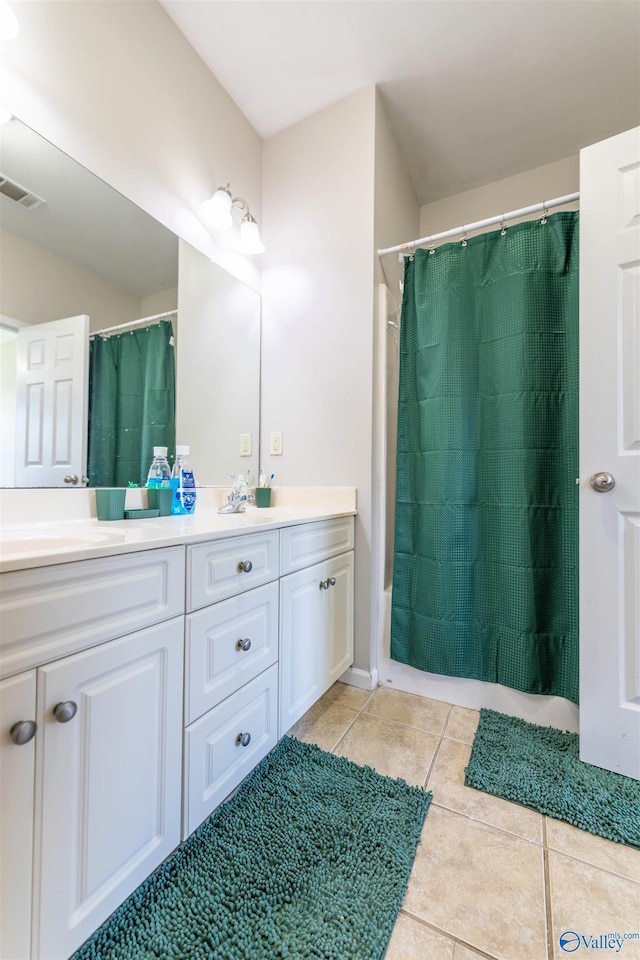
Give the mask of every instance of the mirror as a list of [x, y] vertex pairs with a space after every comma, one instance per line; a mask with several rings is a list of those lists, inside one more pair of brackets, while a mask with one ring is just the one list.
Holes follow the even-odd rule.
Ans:
[[[173, 316], [177, 353], [177, 442], [189, 444], [198, 483], [228, 486], [230, 472], [257, 470], [259, 441], [260, 296], [184, 242], [174, 234], [16, 118], [0, 128], [0, 370], [2, 397], [2, 438], [0, 486], [14, 486], [15, 349], [18, 328], [87, 313], [92, 332], [178, 309], [178, 316]], [[251, 456], [241, 456], [240, 436], [250, 437]]]

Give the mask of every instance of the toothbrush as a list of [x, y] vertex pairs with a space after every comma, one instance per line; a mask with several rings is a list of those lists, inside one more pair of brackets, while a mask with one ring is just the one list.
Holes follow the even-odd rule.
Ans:
[[264, 487], [265, 485], [265, 477], [264, 470], [261, 466], [259, 473], [259, 487]]
[[275, 477], [275, 473], [272, 473], [269, 478], [268, 482], [267, 482], [266, 486], [270, 488], [273, 480]]

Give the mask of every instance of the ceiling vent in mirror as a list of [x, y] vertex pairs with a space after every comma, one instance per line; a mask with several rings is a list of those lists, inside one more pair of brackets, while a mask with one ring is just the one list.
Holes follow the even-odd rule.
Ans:
[[33, 209], [47, 202], [44, 199], [31, 192], [6, 176], [0, 173], [0, 195], [4, 195], [13, 201], [28, 209]]

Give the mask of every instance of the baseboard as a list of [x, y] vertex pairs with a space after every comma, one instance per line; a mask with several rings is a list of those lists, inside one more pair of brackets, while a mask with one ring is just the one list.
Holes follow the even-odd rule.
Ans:
[[340, 681], [361, 689], [372, 690], [376, 688], [378, 684], [378, 673], [376, 668], [373, 668], [369, 671], [357, 668], [351, 667], [340, 676]]

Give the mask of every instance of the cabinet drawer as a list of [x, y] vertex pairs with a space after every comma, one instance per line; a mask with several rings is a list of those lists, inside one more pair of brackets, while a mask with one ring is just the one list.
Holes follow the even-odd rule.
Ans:
[[[279, 535], [277, 530], [260, 534], [251, 534], [187, 547], [187, 604], [189, 612], [222, 599], [244, 592], [279, 577]], [[240, 564], [250, 566], [250, 570], [242, 569]]]
[[[277, 706], [278, 680], [277, 665], [274, 665], [194, 723], [185, 729], [185, 784], [183, 838], [190, 834], [228, 795], [277, 742]], [[249, 745], [243, 746], [237, 742], [239, 734], [250, 734]]]
[[[278, 582], [273, 582], [215, 604], [187, 616], [186, 633], [186, 652], [187, 660], [185, 709], [186, 723], [191, 723], [278, 660]], [[250, 647], [244, 650], [242, 644], [247, 645], [248, 640]]]
[[281, 549], [280, 558], [281, 576], [293, 572], [354, 548], [354, 517], [343, 517], [329, 520], [296, 525], [281, 530]]
[[184, 613], [184, 546], [159, 549], [1, 574], [0, 580], [0, 619], [3, 627], [0, 642], [0, 677], [8, 676], [127, 634], [146, 626]]

